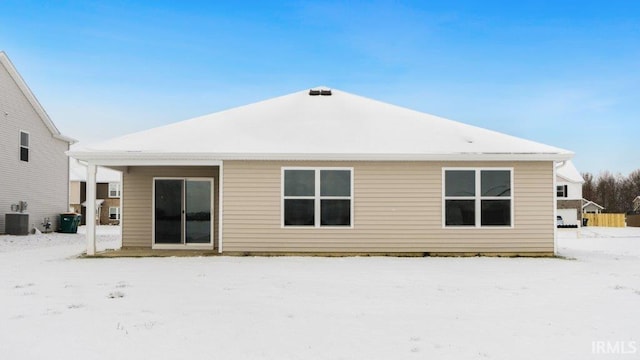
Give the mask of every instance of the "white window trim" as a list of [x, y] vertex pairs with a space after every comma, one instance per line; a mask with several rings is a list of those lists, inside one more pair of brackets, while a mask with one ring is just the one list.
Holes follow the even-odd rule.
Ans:
[[[564, 184], [562, 185], [556, 185], [556, 197], [559, 198], [563, 199], [568, 198], [568, 185]], [[559, 197], [558, 193], [561, 192], [563, 193]], [[561, 188], [561, 190], [557, 189], [560, 188]], [[566, 192], [565, 190], [566, 188]]]
[[[120, 207], [109, 207], [109, 220], [120, 220]], [[115, 212], [116, 218], [111, 218], [112, 210], [113, 209], [115, 209]]]
[[[27, 150], [27, 158], [29, 158], [25, 161], [21, 159], [21, 150], [19, 154], [19, 160], [22, 162], [30, 162], [31, 160], [31, 139], [30, 132], [22, 130], [20, 130], [19, 133], [19, 149], [26, 148]], [[28, 145], [24, 146], [22, 143], [22, 133], [26, 134], [28, 139]]]
[[[281, 228], [292, 229], [350, 229], [354, 228], [354, 167], [281, 167], [281, 212], [280, 216], [281, 220]], [[315, 196], [294, 196], [285, 198], [306, 199], [310, 199], [314, 200], [314, 226], [301, 226], [289, 225], [285, 226], [284, 212], [285, 194], [284, 190], [285, 182], [285, 170], [310, 170], [314, 171], [315, 177]], [[322, 199], [350, 200], [350, 226], [321, 226], [321, 220], [320, 205]], [[350, 196], [320, 196], [320, 172], [323, 170], [335, 170], [350, 171]]]
[[[214, 231], [215, 223], [214, 219], [215, 209], [215, 179], [211, 177], [153, 177], [152, 182], [152, 203], [151, 214], [152, 224], [151, 228], [152, 240], [152, 249], [179, 250], [187, 249], [188, 250], [214, 250]], [[156, 180], [182, 180], [186, 182], [190, 180], [201, 181], [210, 181], [211, 185], [211, 218], [210, 239], [210, 243], [186, 244], [188, 243], [178, 244], [155, 244], [155, 188]], [[183, 211], [182, 220], [184, 224], [186, 214]], [[182, 201], [184, 201], [185, 192], [183, 191], [183, 197]]]
[[[121, 198], [121, 183], [115, 182], [109, 182], [108, 185], [108, 194], [109, 198]], [[114, 185], [117, 187], [115, 191], [115, 195], [112, 195], [112, 193], [111, 186]]]
[[[442, 222], [442, 229], [514, 229], [514, 215], [515, 211], [514, 206], [515, 202], [514, 179], [514, 167], [443, 167], [441, 176], [442, 192], [441, 212]], [[464, 171], [475, 171], [475, 196], [463, 197], [445, 197], [446, 185], [446, 172], [451, 170]], [[481, 171], [510, 171], [510, 197], [481, 196]], [[446, 225], [446, 200], [475, 200], [475, 226], [451, 225]], [[482, 200], [510, 200], [510, 226], [496, 225], [481, 225], [481, 204]]]

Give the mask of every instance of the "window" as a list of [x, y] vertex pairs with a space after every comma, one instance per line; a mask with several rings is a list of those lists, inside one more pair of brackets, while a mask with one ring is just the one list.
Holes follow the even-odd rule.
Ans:
[[564, 198], [568, 197], [568, 186], [566, 185], [557, 185], [556, 189], [556, 193], [558, 198]]
[[20, 160], [22, 161], [29, 162], [29, 155], [30, 137], [29, 133], [22, 131], [20, 131]]
[[118, 207], [109, 207], [109, 219], [114, 220], [120, 220], [120, 208]]
[[352, 168], [283, 168], [282, 203], [283, 226], [303, 226], [314, 227], [337, 226], [352, 226], [353, 203]]
[[449, 227], [453, 226], [460, 227], [511, 226], [513, 210], [512, 201], [512, 169], [444, 169], [444, 226]]
[[110, 183], [108, 184], [109, 188], [109, 197], [112, 198], [120, 198], [121, 196], [121, 192], [120, 183]]

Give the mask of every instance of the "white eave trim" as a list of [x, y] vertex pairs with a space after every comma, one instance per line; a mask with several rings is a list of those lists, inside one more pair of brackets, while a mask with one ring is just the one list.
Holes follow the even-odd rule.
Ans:
[[70, 144], [76, 143], [77, 140], [62, 135], [49, 116], [44, 108], [37, 99], [4, 51], [0, 51], [0, 62], [8, 72], [31, 106], [49, 130], [54, 138], [68, 142]]
[[190, 162], [198, 164], [222, 160], [303, 160], [326, 161], [558, 161], [567, 160], [573, 157], [573, 153], [462, 153], [438, 154], [302, 154], [238, 153], [170, 153], [130, 152], [104, 152], [68, 151], [67, 155], [80, 160], [91, 161], [105, 165], [119, 165], [149, 162], [160, 165], [164, 163], [168, 164]]
[[74, 144], [78, 142], [76, 139], [59, 134], [54, 134], [53, 137], [60, 140], [67, 142], [70, 144]]

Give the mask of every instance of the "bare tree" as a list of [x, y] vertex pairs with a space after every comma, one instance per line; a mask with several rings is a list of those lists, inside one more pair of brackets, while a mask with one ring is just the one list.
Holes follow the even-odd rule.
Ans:
[[583, 198], [590, 200], [595, 201], [595, 197], [596, 191], [594, 181], [594, 176], [590, 173], [583, 173], [582, 176], [585, 182], [583, 183], [582, 190], [582, 194]]
[[633, 200], [636, 196], [640, 196], [640, 170], [636, 170], [626, 177], [620, 174], [613, 175], [610, 171], [602, 171], [595, 179], [591, 173], [584, 173], [582, 174], [585, 181], [583, 185], [583, 197], [593, 201], [605, 207], [605, 212], [612, 213], [624, 213], [632, 210], [632, 204]]

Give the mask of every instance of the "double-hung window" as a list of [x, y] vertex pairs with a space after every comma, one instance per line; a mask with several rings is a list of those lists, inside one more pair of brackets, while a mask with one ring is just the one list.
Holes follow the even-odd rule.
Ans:
[[118, 207], [109, 207], [109, 219], [114, 220], [120, 220], [120, 208]]
[[342, 227], [352, 227], [353, 203], [353, 170], [349, 168], [282, 168], [282, 226], [323, 227], [329, 226]]
[[556, 194], [558, 198], [564, 198], [568, 197], [568, 186], [566, 185], [557, 185], [556, 188]]
[[109, 190], [109, 197], [112, 198], [120, 198], [121, 196], [121, 192], [120, 183], [110, 183], [108, 184]]
[[30, 134], [26, 132], [22, 131], [20, 131], [20, 160], [25, 162], [29, 162], [30, 137]]
[[444, 170], [444, 226], [449, 227], [508, 227], [512, 226], [513, 210], [512, 184], [513, 174], [512, 169], [494, 168], [483, 169], [449, 168]]

